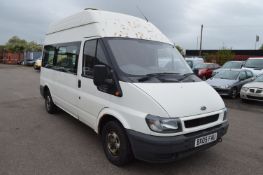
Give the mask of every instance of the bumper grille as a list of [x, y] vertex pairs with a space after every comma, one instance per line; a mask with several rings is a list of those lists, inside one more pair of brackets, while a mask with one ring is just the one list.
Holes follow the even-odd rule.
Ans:
[[184, 121], [184, 122], [186, 128], [190, 128], [199, 126], [207, 124], [212, 123], [218, 120], [219, 116], [219, 114], [215, 114], [217, 115], [214, 115], [206, 117], [196, 119]]

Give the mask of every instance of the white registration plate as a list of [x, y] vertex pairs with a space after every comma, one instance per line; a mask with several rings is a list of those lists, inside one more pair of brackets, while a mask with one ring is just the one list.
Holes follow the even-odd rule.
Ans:
[[217, 140], [217, 133], [215, 133], [205, 136], [195, 139], [195, 147], [201, 146], [215, 141]]

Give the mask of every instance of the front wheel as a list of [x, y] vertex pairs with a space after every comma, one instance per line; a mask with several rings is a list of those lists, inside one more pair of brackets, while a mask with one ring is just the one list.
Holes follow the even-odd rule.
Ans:
[[130, 143], [126, 134], [126, 132], [122, 125], [119, 122], [115, 121], [110, 121], [103, 127], [102, 132], [102, 142], [104, 151], [106, 156], [109, 161], [115, 165], [120, 166], [127, 164], [132, 161], [133, 157], [133, 156], [131, 148]]

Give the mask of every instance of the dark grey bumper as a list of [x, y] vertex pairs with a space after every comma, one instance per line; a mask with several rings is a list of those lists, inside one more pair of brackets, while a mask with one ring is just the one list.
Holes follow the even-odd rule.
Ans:
[[[160, 137], [152, 136], [144, 134], [130, 130], [127, 130], [127, 132], [134, 154], [137, 159], [149, 162], [170, 162], [179, 159], [197, 151], [203, 150], [208, 148], [218, 143], [219, 140], [221, 140], [222, 136], [226, 134], [228, 129], [229, 123], [225, 123], [215, 127], [200, 131], [188, 134], [178, 136], [168, 137]], [[217, 133], [218, 141], [213, 142], [209, 144], [195, 148], [195, 139], [204, 136], [208, 135], [213, 133]]]

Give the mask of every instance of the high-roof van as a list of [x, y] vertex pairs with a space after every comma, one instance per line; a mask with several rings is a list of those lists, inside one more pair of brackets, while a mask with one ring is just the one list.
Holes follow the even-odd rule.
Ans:
[[40, 90], [45, 100], [46, 111], [51, 114], [55, 113], [57, 108], [62, 109], [94, 130], [101, 138], [104, 151], [109, 161], [116, 165], [120, 166], [130, 162], [133, 158], [150, 162], [167, 162], [175, 160], [194, 152], [206, 149], [218, 143], [226, 133], [228, 128], [227, 110], [223, 101], [217, 92], [205, 82], [196, 77], [181, 55], [167, 37], [163, 34], [151, 23], [139, 18], [122, 14], [92, 9], [87, 9], [77, 14], [69, 17], [51, 25], [46, 35], [40, 79]]

